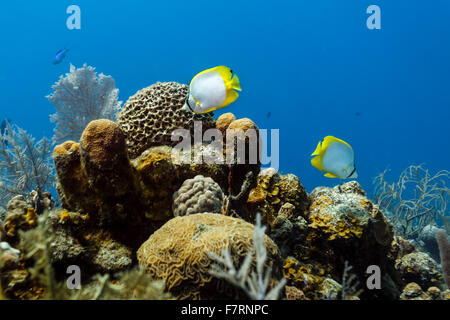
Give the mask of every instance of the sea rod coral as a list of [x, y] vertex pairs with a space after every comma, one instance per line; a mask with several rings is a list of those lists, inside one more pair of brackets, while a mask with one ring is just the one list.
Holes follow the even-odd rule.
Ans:
[[439, 219], [448, 227], [449, 215], [447, 210], [450, 197], [450, 189], [446, 186], [450, 181], [450, 172], [446, 170], [442, 170], [432, 175], [426, 168], [421, 165], [411, 165], [402, 172], [397, 182], [392, 183], [388, 183], [385, 178], [387, 170], [377, 176], [374, 180], [375, 187], [374, 196], [374, 203], [379, 206], [393, 223], [397, 233], [402, 236], [409, 239], [413, 239], [417, 238], [423, 228], [433, 222], [439, 223]]

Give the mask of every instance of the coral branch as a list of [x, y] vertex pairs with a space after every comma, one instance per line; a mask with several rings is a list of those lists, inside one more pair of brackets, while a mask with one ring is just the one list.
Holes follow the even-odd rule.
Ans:
[[[235, 269], [229, 250], [222, 250], [222, 257], [212, 253], [208, 255], [218, 263], [211, 265], [210, 274], [216, 277], [221, 278], [226, 280], [235, 286], [242, 289], [251, 299], [258, 300], [276, 300], [278, 297], [286, 282], [285, 278], [279, 281], [277, 285], [267, 292], [269, 285], [271, 276], [272, 268], [270, 267], [265, 268], [267, 257], [267, 251], [264, 244], [265, 227], [261, 226], [261, 216], [259, 213], [256, 218], [256, 223], [253, 235], [253, 249], [248, 252], [239, 270]], [[256, 259], [256, 271], [250, 272], [254, 252]]]

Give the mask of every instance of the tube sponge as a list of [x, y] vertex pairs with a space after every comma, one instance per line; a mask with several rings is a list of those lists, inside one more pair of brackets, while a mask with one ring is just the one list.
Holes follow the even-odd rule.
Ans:
[[445, 282], [450, 289], [450, 244], [448, 240], [446, 232], [442, 229], [439, 229], [436, 233], [436, 237], [439, 247], [441, 263], [443, 271], [443, 275]]
[[212, 179], [201, 175], [197, 175], [192, 179], [185, 180], [179, 190], [174, 193], [173, 198], [173, 212], [175, 216], [182, 216], [191, 214], [208, 212], [209, 213], [220, 213], [223, 203], [224, 195], [219, 185]]

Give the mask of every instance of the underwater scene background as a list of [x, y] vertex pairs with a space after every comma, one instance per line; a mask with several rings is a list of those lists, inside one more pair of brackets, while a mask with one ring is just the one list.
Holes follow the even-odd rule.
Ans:
[[[279, 129], [278, 169], [281, 185], [263, 177], [276, 175], [268, 170], [255, 181], [243, 200], [239, 191], [249, 184], [246, 174], [258, 175], [259, 166], [224, 173], [216, 168], [189, 172], [182, 181], [166, 180], [175, 185], [174, 201], [185, 201], [197, 173], [214, 178], [204, 182], [205, 189], [221, 198], [212, 207], [232, 212], [233, 207], [248, 206], [247, 216], [233, 212], [256, 226], [239, 226], [239, 257], [228, 257], [235, 262], [243, 262], [251, 239], [255, 239], [256, 256], [265, 247], [275, 275], [266, 296], [256, 295], [249, 288], [239, 288], [238, 298], [278, 298], [281, 292], [286, 298], [329, 299], [359, 296], [363, 299], [413, 299], [450, 299], [448, 288], [450, 261], [448, 239], [441, 235], [441, 247], [447, 246], [447, 265], [435, 239], [438, 227], [449, 230], [449, 175], [450, 63], [450, 2], [443, 0], [431, 1], [303, 1], [202, 1], [94, 1], [11, 1], [2, 4], [0, 16], [1, 49], [0, 54], [0, 118], [23, 129], [37, 140], [54, 137], [55, 123], [49, 119], [57, 111], [50, 98], [60, 77], [86, 65], [114, 79], [121, 107], [138, 91], [155, 83], [172, 81], [187, 85], [198, 72], [220, 65], [229, 66], [239, 77], [242, 90], [236, 102], [213, 112], [215, 121], [223, 114], [233, 113], [236, 119], [249, 118], [261, 130]], [[164, 202], [155, 201], [173, 194], [172, 186], [162, 195], [147, 185], [141, 193], [153, 199], [150, 204], [136, 196], [139, 187], [133, 170], [123, 165], [127, 156], [118, 151], [112, 181], [88, 177], [89, 184], [107, 184], [121, 179], [131, 181], [120, 186], [120, 196], [108, 189], [99, 204], [82, 192], [84, 186], [69, 190], [74, 184], [72, 160], [66, 158], [59, 163], [58, 177], [53, 174], [44, 200], [23, 198], [13, 222], [6, 219], [2, 250], [17, 255], [16, 261], [10, 256], [2, 282], [7, 298], [41, 298], [50, 291], [26, 274], [21, 285], [11, 284], [12, 272], [27, 270], [29, 262], [20, 255], [51, 232], [57, 236], [58, 248], [52, 257], [33, 265], [48, 278], [46, 266], [51, 263], [59, 282], [68, 263], [79, 265], [91, 275], [103, 275], [130, 269], [138, 263], [166, 281], [172, 271], [171, 261], [166, 274], [153, 266], [165, 263], [163, 259], [145, 256], [157, 247], [153, 242], [177, 229], [178, 217], [169, 221]], [[352, 145], [358, 176], [358, 185], [343, 179], [326, 177], [310, 163], [318, 142], [327, 136], [337, 137]], [[192, 283], [184, 277], [180, 284], [160, 284], [135, 270], [118, 278], [123, 283], [145, 278], [143, 287], [117, 293], [109, 283], [106, 298], [139, 297], [135, 290], [141, 290], [140, 297], [161, 298], [218, 298], [191, 288]], [[383, 293], [356, 289], [352, 281], [363, 276], [368, 265], [378, 265], [390, 275], [383, 278]], [[130, 214], [127, 207], [137, 204], [130, 212], [151, 208], [145, 215], [153, 224], [141, 217], [117, 234], [122, 220], [110, 217]], [[196, 217], [192, 224], [194, 236], [218, 225], [228, 226], [228, 222], [207, 217]], [[70, 13], [65, 11], [71, 4], [81, 8], [81, 28], [70, 30], [66, 23]], [[370, 15], [366, 10], [372, 4], [381, 8], [381, 29], [369, 29], [366, 22]], [[48, 217], [56, 232], [37, 222], [40, 208], [54, 206], [63, 205]], [[414, 205], [414, 212], [430, 218], [405, 226], [404, 210]], [[149, 158], [138, 156], [133, 164], [139, 174], [151, 175], [147, 169]], [[361, 257], [353, 260], [349, 252], [356, 249], [377, 251], [377, 258]], [[81, 147], [71, 145], [52, 151], [57, 168], [57, 157]], [[204, 250], [216, 254], [215, 261], [227, 265], [220, 255], [222, 248], [211, 246]], [[265, 236], [255, 211], [261, 211], [271, 239]], [[211, 274], [234, 283], [227, 272], [217, 268]], [[356, 211], [343, 218], [339, 208], [346, 203]], [[265, 189], [264, 197], [272, 202], [263, 207], [258, 201], [258, 190]], [[188, 209], [174, 207], [172, 215], [188, 218]], [[68, 298], [71, 294], [52, 288], [51, 297]], [[107, 128], [115, 138], [117, 132], [105, 123], [91, 131]], [[108, 279], [98, 276], [91, 286], [104, 285]], [[328, 258], [315, 256], [320, 248], [328, 248]], [[88, 219], [106, 227], [101, 232], [88, 223]], [[21, 239], [18, 229], [36, 231]], [[345, 261], [326, 260], [334, 254], [341, 254]], [[15, 210], [4, 202], [5, 218]], [[342, 276], [341, 288], [326, 279], [337, 279]], [[299, 249], [295, 243], [309, 243], [309, 250]], [[79, 298], [94, 298], [89, 290], [80, 294]], [[412, 181], [413, 188], [401, 189], [404, 181]], [[165, 180], [152, 171], [153, 183]], [[359, 209], [368, 211], [369, 220], [359, 215]], [[89, 175], [91, 160], [83, 159]], [[427, 224], [429, 229], [428, 238], [421, 233]], [[143, 232], [126, 239], [125, 233]], [[230, 221], [230, 228], [219, 232], [235, 232]], [[109, 245], [115, 248], [111, 252], [102, 250]], [[34, 203], [37, 216], [30, 209], [30, 203]], [[55, 187], [57, 179], [62, 186], [57, 192]], [[201, 120], [207, 123], [212, 121], [207, 115]], [[278, 193], [286, 192], [279, 203]], [[258, 252], [256, 244], [258, 236], [261, 241]], [[170, 119], [156, 118], [163, 124]], [[2, 136], [7, 125], [2, 121]], [[271, 148], [275, 142], [268, 143], [269, 157]], [[128, 121], [125, 115], [117, 123]], [[1, 145], [9, 148], [6, 138]]]

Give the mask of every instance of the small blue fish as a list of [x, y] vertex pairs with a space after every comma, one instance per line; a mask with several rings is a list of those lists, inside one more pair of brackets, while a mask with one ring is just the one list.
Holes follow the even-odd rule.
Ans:
[[65, 48], [60, 50], [56, 53], [53, 63], [55, 65], [61, 63], [65, 57], [67, 52], [70, 50]]

